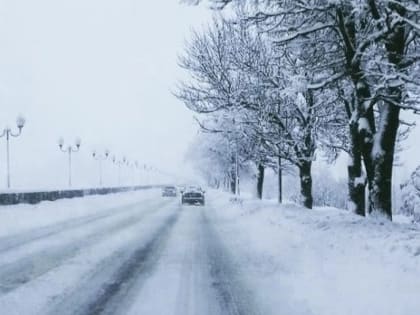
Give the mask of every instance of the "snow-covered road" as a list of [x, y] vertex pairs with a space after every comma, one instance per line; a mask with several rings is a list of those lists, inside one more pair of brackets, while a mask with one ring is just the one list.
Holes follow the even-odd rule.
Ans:
[[161, 198], [157, 193], [154, 197], [142, 198], [136, 203], [110, 209], [104, 205], [102, 210], [97, 210], [92, 214], [61, 220], [55, 223], [22, 231], [13, 235], [0, 238], [0, 308], [4, 314], [174, 314], [184, 315], [260, 314], [252, 299], [252, 294], [247, 290], [230, 259], [229, 254], [212, 223], [211, 206], [181, 206], [177, 198]]
[[307, 210], [292, 204], [279, 206], [275, 201], [261, 201], [246, 197], [239, 201], [224, 193], [212, 191], [206, 197], [206, 206], [182, 206], [177, 198], [162, 198], [159, 191], [120, 194], [65, 200], [33, 206], [25, 205], [0, 208], [0, 314], [15, 315], [66, 315], [105, 314], [152, 315], [229, 315], [250, 314], [273, 315], [353, 315], [366, 314], [399, 315], [418, 315], [420, 307], [418, 296], [420, 289], [420, 228], [414, 224], [382, 222], [361, 218], [343, 210], [328, 208]]

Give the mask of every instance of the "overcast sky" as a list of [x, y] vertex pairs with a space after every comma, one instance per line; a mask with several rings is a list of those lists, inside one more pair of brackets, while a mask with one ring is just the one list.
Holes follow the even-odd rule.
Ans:
[[[57, 140], [62, 134], [67, 142], [78, 136], [82, 139], [82, 151], [74, 159], [75, 184], [88, 186], [96, 169], [89, 155], [93, 149], [108, 148], [119, 156], [126, 154], [129, 159], [136, 159], [143, 163], [149, 163], [163, 169], [179, 171], [183, 166], [184, 152], [197, 130], [191, 115], [171, 93], [182, 73], [177, 66], [177, 55], [181, 52], [192, 27], [199, 27], [207, 22], [211, 13], [206, 7], [180, 5], [178, 0], [74, 0], [68, 1], [46, 0], [0, 0], [0, 128], [13, 123], [20, 112], [26, 117], [27, 123], [20, 138], [12, 140], [12, 178], [15, 187], [39, 187], [66, 183], [66, 156], [58, 151]], [[5, 140], [0, 138], [0, 187], [4, 186]]]
[[[28, 119], [22, 136], [11, 141], [12, 167], [12, 183], [14, 188], [38, 188], [64, 186], [67, 181], [67, 157], [58, 150], [57, 139], [61, 136], [72, 143], [77, 135], [82, 139], [82, 151], [74, 156], [74, 186], [91, 186], [98, 181], [98, 165], [91, 158], [91, 150], [108, 148], [119, 157], [125, 155], [131, 159], [177, 173], [185, 173], [188, 168], [184, 163], [184, 152], [197, 132], [192, 115], [170, 92], [184, 73], [177, 67], [177, 54], [182, 53], [184, 41], [190, 36], [190, 29], [200, 27], [209, 21], [211, 13], [205, 5], [200, 7], [181, 5], [178, 0], [12, 0], [0, 0], [0, 132], [6, 124], [13, 124], [17, 115], [21, 113]], [[401, 177], [406, 177], [420, 161], [419, 154], [420, 131], [417, 127], [405, 145], [407, 149], [402, 159], [406, 166], [395, 171]], [[5, 140], [0, 138], [0, 188], [5, 187]], [[106, 184], [116, 183], [116, 169], [107, 163], [104, 168]], [[345, 177], [345, 161], [341, 160], [332, 170]], [[127, 173], [122, 175], [127, 178], [135, 175]]]

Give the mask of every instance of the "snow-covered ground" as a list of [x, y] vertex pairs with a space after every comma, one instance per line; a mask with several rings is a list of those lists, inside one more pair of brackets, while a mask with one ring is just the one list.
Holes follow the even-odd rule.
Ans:
[[361, 218], [345, 211], [331, 208], [321, 208], [309, 210], [293, 205], [278, 206], [275, 201], [243, 200], [242, 204], [229, 202], [224, 195], [220, 194], [213, 203], [220, 233], [223, 235], [244, 275], [268, 314], [296, 314], [343, 315], [352, 314], [413, 315], [420, 314], [420, 300], [418, 294], [420, 290], [420, 227], [412, 224], [381, 222]]
[[279, 206], [273, 201], [259, 201], [245, 198], [240, 202], [231, 202], [230, 195], [219, 192], [208, 192], [206, 207], [180, 205], [179, 198], [162, 198], [158, 190], [46, 202], [35, 206], [24, 205], [0, 208], [1, 233], [0, 238], [0, 309], [3, 314], [94, 314], [213, 315], [232, 314], [345, 315], [349, 314], [418, 315], [420, 308], [420, 280], [420, 230], [418, 226], [406, 223], [379, 222], [360, 218], [338, 209], [322, 209], [306, 210], [294, 205]]
[[111, 209], [136, 203], [140, 200], [153, 198], [158, 195], [156, 190], [139, 190], [141, 191], [103, 195], [87, 196], [83, 198], [63, 199], [55, 201], [45, 201], [34, 205], [26, 204], [22, 204], [6, 206], [0, 206], [0, 237], [20, 232], [24, 230], [70, 220], [78, 217], [82, 217], [90, 214], [94, 214], [107, 208]]

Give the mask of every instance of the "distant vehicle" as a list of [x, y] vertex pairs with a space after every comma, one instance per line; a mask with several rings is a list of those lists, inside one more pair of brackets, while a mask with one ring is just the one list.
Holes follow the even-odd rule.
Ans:
[[199, 204], [203, 206], [205, 205], [205, 199], [204, 192], [201, 188], [200, 190], [194, 189], [188, 189], [182, 194], [181, 203], [184, 204], [189, 204], [193, 205], [195, 204]]
[[174, 186], [164, 186], [162, 190], [162, 196], [165, 197], [176, 197], [177, 195], [177, 188]]
[[195, 191], [204, 192], [202, 193], [206, 192], [204, 190], [201, 186], [197, 185], [191, 185], [192, 186], [188, 186], [186, 189], [186, 191]]

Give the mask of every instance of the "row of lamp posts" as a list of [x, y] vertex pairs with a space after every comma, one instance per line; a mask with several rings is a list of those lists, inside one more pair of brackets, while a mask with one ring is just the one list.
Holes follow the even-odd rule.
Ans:
[[[6, 148], [7, 188], [11, 187], [10, 157], [10, 138], [20, 136], [25, 123], [25, 118], [22, 116], [18, 116], [16, 120], [16, 129], [12, 129], [10, 126], [6, 126], [0, 134], [0, 138], [6, 137]], [[76, 138], [74, 144], [66, 144], [63, 138], [59, 138], [58, 145], [60, 150], [68, 155], [68, 186], [72, 187], [72, 154], [77, 152], [80, 150], [81, 142], [81, 138]], [[121, 168], [124, 166], [131, 166], [140, 169], [140, 165], [137, 160], [133, 163], [130, 163], [125, 156], [118, 160], [115, 155], [112, 157], [112, 161], [118, 168], [118, 185], [121, 185]], [[99, 185], [102, 186], [103, 184], [102, 168], [103, 168], [102, 164], [110, 155], [110, 150], [106, 150], [102, 153], [98, 153], [97, 151], [93, 151], [92, 156], [99, 164]], [[144, 165], [144, 170], [149, 171], [154, 170], [154, 168], [146, 165]]]
[[[77, 152], [80, 150], [81, 142], [80, 138], [76, 138], [74, 145], [69, 145], [65, 146], [63, 138], [59, 138], [59, 147], [61, 151], [68, 154], [68, 184], [70, 188], [72, 185], [72, 154]], [[110, 156], [110, 151], [107, 149], [102, 152], [94, 151], [92, 152], [92, 156], [94, 160], [98, 161], [99, 167], [99, 186], [103, 186], [103, 162], [107, 160]], [[119, 159], [114, 155], [112, 157], [112, 162], [118, 169], [118, 185], [121, 185], [121, 174], [123, 166], [130, 166], [140, 169], [140, 165], [137, 160], [133, 163], [130, 163], [125, 156]], [[144, 171], [150, 171], [155, 168], [144, 165]]]

